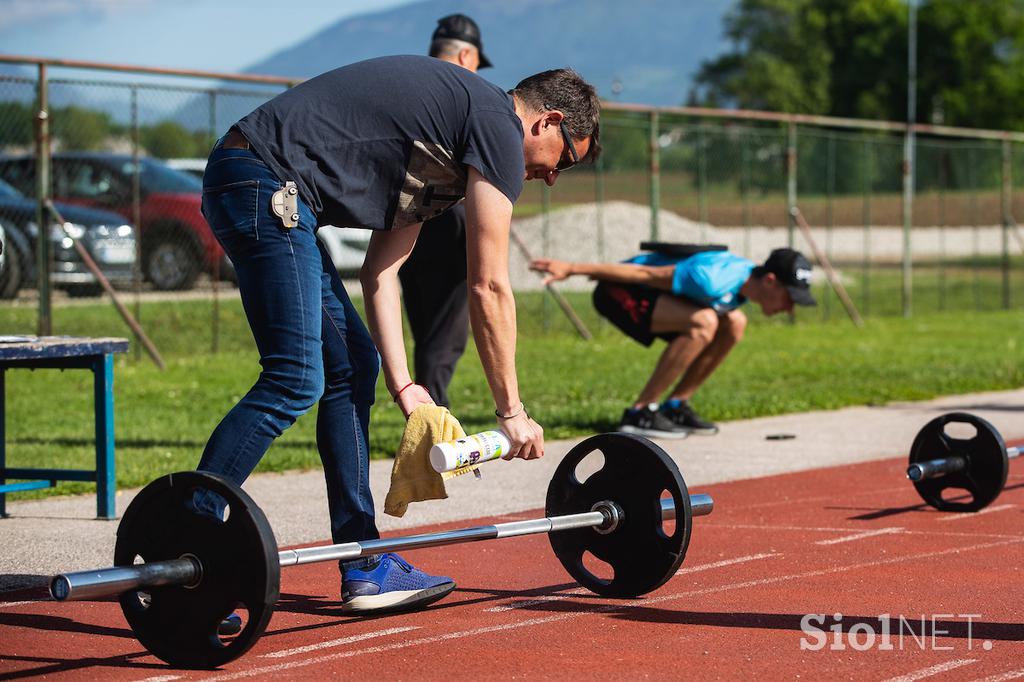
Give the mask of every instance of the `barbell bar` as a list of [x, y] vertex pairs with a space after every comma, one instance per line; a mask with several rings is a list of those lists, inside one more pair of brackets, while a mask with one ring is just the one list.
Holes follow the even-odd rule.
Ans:
[[[250, 648], [265, 631], [280, 593], [280, 572], [283, 567], [328, 561], [348, 561], [376, 554], [546, 533], [557, 558], [580, 584], [598, 594], [611, 597], [636, 597], [655, 589], [675, 575], [686, 555], [694, 517], [710, 514], [715, 506], [710, 495], [690, 495], [676, 465], [661, 448], [642, 437], [616, 433], [594, 436], [578, 444], [561, 460], [548, 486], [544, 518], [502, 523], [448, 531], [285, 550], [279, 550], [264, 513], [241, 488], [220, 476], [197, 472], [173, 473], [151, 482], [131, 501], [119, 525], [113, 567], [63, 573], [52, 578], [49, 591], [56, 601], [70, 601], [118, 596], [124, 614], [136, 637], [151, 653], [174, 666], [186, 668], [215, 668], [236, 658]], [[219, 637], [218, 628], [228, 613], [244, 609], [248, 616], [236, 637]], [[220, 496], [226, 512], [219, 518], [197, 503], [198, 494]], [[598, 453], [602, 465], [587, 476], [578, 476], [578, 465]], [[597, 576], [583, 558], [589, 554], [612, 569]]]
[[[403, 551], [577, 529], [592, 528], [599, 533], [611, 533], [623, 519], [623, 512], [611, 501], [600, 501], [591, 512], [480, 526], [441, 532], [284, 550], [278, 553], [280, 566], [285, 567], [330, 561], [347, 561], [378, 554]], [[119, 595], [124, 592], [167, 586], [193, 586], [202, 580], [202, 565], [197, 557], [187, 555], [178, 559], [65, 573], [52, 577], [49, 589], [51, 595], [56, 601], [94, 600]], [[713, 511], [714, 501], [708, 494], [689, 495], [691, 517], [708, 515]], [[661, 504], [661, 520], [674, 520], [676, 516], [675, 503], [670, 499], [662, 499]]]
[[[1020, 456], [1020, 448], [1007, 447], [1000, 433], [991, 423], [975, 415], [961, 412], [954, 412], [942, 415], [930, 421], [919, 431], [912, 445], [906, 475], [926, 503], [942, 511], [963, 512], [979, 511], [993, 502], [1003, 490], [1008, 475], [1009, 460]], [[948, 432], [947, 426], [965, 424], [974, 431], [970, 437], [959, 437]], [[962, 491], [970, 494], [970, 500], [964, 501]]]

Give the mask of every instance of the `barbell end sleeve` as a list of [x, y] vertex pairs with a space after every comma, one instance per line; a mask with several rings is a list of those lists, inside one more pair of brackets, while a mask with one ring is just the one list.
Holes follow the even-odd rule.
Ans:
[[1007, 458], [1010, 459], [1016, 458], [1020, 456], [1020, 447], [1007, 447]]
[[70, 601], [96, 599], [119, 595], [127, 591], [154, 587], [174, 585], [196, 585], [202, 577], [202, 566], [196, 557], [186, 556], [174, 560], [138, 564], [130, 566], [117, 566], [60, 574], [51, 579], [49, 589], [51, 597], [57, 601]]
[[906, 474], [908, 479], [915, 482], [922, 480], [924, 476], [924, 471], [922, 467], [918, 464], [914, 464], [907, 468]]
[[691, 510], [693, 516], [703, 516], [711, 514], [714, 508], [714, 502], [712, 496], [705, 494], [696, 494], [690, 496]]
[[[706, 494], [696, 494], [690, 496], [691, 515], [694, 517], [708, 515], [712, 513], [714, 506], [714, 502], [711, 496]], [[674, 501], [670, 498], [661, 499], [662, 520], [669, 520], [676, 518]]]

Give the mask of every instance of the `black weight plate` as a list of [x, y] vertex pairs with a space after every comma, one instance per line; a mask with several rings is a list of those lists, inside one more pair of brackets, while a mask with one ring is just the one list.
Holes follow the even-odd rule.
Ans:
[[[127, 508], [118, 529], [114, 563], [121, 566], [134, 564], [137, 556], [146, 562], [175, 559], [192, 554], [202, 565], [202, 578], [196, 587], [168, 586], [126, 592], [120, 596], [121, 609], [139, 641], [153, 654], [176, 668], [213, 669], [235, 659], [249, 649], [264, 632], [279, 596], [280, 563], [274, 535], [262, 511], [244, 491], [223, 477], [197, 472], [179, 472], [159, 478], [144, 488]], [[226, 521], [193, 509], [193, 497], [197, 490], [208, 490], [222, 497], [229, 507]], [[222, 642], [217, 631], [222, 619], [240, 607], [248, 610], [244, 626], [239, 634]]]
[[[598, 594], [611, 597], [630, 598], [650, 592], [663, 584], [676, 573], [685, 556], [690, 537], [692, 516], [689, 497], [685, 483], [675, 463], [661, 448], [644, 438], [623, 432], [593, 436], [576, 445], [559, 464], [548, 487], [546, 505], [546, 516], [559, 516], [590, 511], [596, 502], [612, 501], [622, 509], [623, 519], [615, 530], [605, 535], [589, 528], [550, 532], [549, 539], [555, 554], [572, 577], [585, 587]], [[670, 493], [677, 511], [674, 532], [669, 536], [662, 530], [661, 495], [666, 490]], [[581, 483], [576, 474], [577, 465], [595, 450], [604, 455], [604, 466]], [[587, 552], [610, 565], [613, 577], [607, 579], [597, 576], [584, 565], [584, 556]]]
[[[915, 489], [926, 503], [942, 511], [959, 512], [974, 512], [986, 507], [998, 497], [1006, 482], [1009, 466], [1005, 443], [997, 430], [985, 419], [966, 413], [949, 413], [932, 420], [923, 427], [914, 440], [909, 457], [909, 464], [955, 456], [966, 458], [967, 465], [964, 470], [914, 482]], [[977, 431], [970, 439], [955, 438], [946, 433], [946, 426], [951, 423], [968, 423]], [[971, 501], [959, 501], [943, 499], [943, 492], [948, 489], [964, 489], [972, 495]]]

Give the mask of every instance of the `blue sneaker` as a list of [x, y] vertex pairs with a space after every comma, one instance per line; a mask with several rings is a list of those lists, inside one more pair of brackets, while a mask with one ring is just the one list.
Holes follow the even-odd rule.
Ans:
[[376, 561], [366, 566], [355, 568], [342, 568], [342, 611], [355, 614], [379, 613], [420, 608], [443, 598], [455, 588], [455, 583], [450, 577], [429, 575], [415, 568], [395, 553], [386, 553], [377, 557]]

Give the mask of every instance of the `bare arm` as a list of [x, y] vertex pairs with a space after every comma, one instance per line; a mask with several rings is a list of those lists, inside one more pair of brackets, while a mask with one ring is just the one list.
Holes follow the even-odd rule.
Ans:
[[535, 271], [548, 273], [543, 284], [561, 280], [574, 275], [584, 275], [596, 280], [632, 284], [640, 284], [659, 289], [671, 291], [675, 269], [675, 265], [652, 266], [628, 263], [595, 264], [570, 262], [553, 259], [537, 259], [530, 263], [530, 268]]
[[522, 409], [515, 363], [517, 334], [515, 302], [508, 274], [508, 252], [512, 205], [506, 196], [470, 166], [466, 200], [467, 218], [467, 256], [470, 317], [476, 345], [498, 412], [503, 415], [516, 415], [510, 419], [499, 419], [499, 425], [511, 441], [511, 455], [529, 459], [543, 455], [543, 431]]
[[398, 271], [411, 252], [419, 233], [420, 225], [413, 226], [393, 231], [377, 231], [372, 234], [360, 275], [369, 330], [382, 359], [384, 377], [389, 393], [393, 396], [402, 390], [398, 403], [407, 417], [418, 404], [432, 403], [427, 391], [421, 387], [414, 386], [402, 391], [411, 381], [402, 329], [402, 309]]

